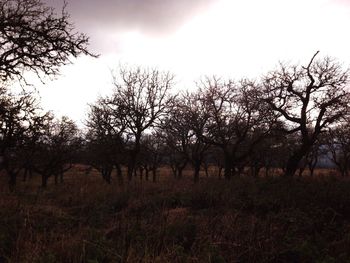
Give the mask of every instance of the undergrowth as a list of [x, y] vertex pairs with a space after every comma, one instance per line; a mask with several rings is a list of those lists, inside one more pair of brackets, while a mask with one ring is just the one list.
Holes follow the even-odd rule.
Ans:
[[51, 185], [45, 190], [36, 188], [32, 182], [21, 185], [15, 193], [2, 192], [0, 206], [0, 262], [85, 262], [89, 263], [106, 262], [210, 262], [214, 263], [231, 262], [350, 262], [350, 182], [343, 179], [326, 178], [320, 179], [299, 179], [237, 177], [228, 182], [214, 178], [204, 178], [195, 186], [188, 177], [178, 182], [168, 177], [157, 183], [143, 182], [136, 181], [121, 188], [117, 184], [105, 185], [100, 178], [94, 175], [87, 176], [77, 171], [71, 171], [63, 185]]

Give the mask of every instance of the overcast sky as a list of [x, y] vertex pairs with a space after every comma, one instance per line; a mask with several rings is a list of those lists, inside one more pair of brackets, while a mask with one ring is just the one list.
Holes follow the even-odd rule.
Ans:
[[[259, 77], [267, 71], [274, 68], [279, 61], [286, 61], [306, 63], [316, 51], [320, 50], [323, 56], [328, 55], [338, 58], [346, 67], [350, 65], [350, 0], [113, 0], [68, 0], [68, 10], [78, 31], [86, 33], [90, 38], [90, 50], [101, 55], [98, 59], [80, 57], [72, 65], [62, 68], [62, 75], [52, 82], [48, 82], [40, 91], [44, 107], [53, 111], [60, 115], [67, 115], [76, 120], [80, 121], [84, 119], [88, 103], [93, 102], [99, 94], [107, 94], [112, 90], [110, 70], [122, 64], [149, 66], [171, 71], [177, 76], [177, 87], [190, 89], [194, 87], [193, 82], [204, 75], [216, 75], [238, 79], [244, 77]], [[49, 5], [59, 9], [63, 6], [63, 0], [44, 0]]]

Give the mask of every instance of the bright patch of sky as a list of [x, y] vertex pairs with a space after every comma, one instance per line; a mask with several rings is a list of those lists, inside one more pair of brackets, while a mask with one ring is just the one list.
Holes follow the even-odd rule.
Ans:
[[[167, 0], [161, 4], [159, 0], [132, 0], [133, 6], [128, 0], [106, 1], [104, 8], [93, 18], [89, 12], [98, 6], [99, 1], [72, 1], [74, 7], [70, 11], [79, 31], [87, 33], [91, 40], [91, 48], [101, 55], [98, 59], [80, 57], [71, 65], [62, 68], [62, 74], [54, 81], [48, 81], [45, 86], [39, 88], [42, 99], [43, 106], [59, 115], [67, 115], [77, 121], [83, 121], [86, 115], [87, 104], [95, 101], [99, 95], [107, 95], [113, 88], [110, 70], [124, 64], [154, 67], [163, 70], [170, 71], [176, 75], [176, 89], [191, 89], [195, 87], [194, 81], [205, 75], [214, 75], [239, 79], [244, 77], [257, 78], [276, 66], [279, 61], [289, 61], [293, 63], [306, 63], [318, 49], [321, 57], [327, 55], [337, 58], [347, 67], [350, 63], [350, 35], [348, 31], [350, 24], [350, 1], [344, 0], [221, 0], [184, 1]], [[160, 18], [155, 18], [156, 14], [154, 8], [163, 14]], [[83, 11], [79, 9], [79, 3], [87, 8]], [[113, 19], [114, 15], [121, 14], [118, 19]], [[133, 8], [138, 11], [133, 14]], [[102, 19], [104, 12], [106, 17]], [[47, 0], [48, 4], [53, 3]]]

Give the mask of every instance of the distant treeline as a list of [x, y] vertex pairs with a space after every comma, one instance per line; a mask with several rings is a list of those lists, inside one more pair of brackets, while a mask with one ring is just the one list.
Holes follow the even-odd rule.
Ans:
[[[249, 167], [252, 175], [258, 176], [263, 167], [267, 176], [271, 168], [282, 168], [284, 176], [293, 176], [299, 168], [300, 175], [307, 166], [312, 176], [320, 156], [327, 155], [337, 167], [343, 176], [347, 175], [350, 158], [349, 107], [349, 93], [347, 89], [348, 72], [340, 67], [338, 63], [328, 58], [316, 60], [317, 52], [307, 66], [283, 65], [265, 75], [262, 79], [253, 81], [246, 79], [238, 81], [210, 77], [202, 79], [194, 90], [175, 94], [172, 89], [174, 76], [167, 72], [140, 68], [122, 68], [114, 78], [115, 89], [110, 95], [98, 98], [89, 108], [84, 129], [80, 130], [74, 122], [67, 117], [57, 120], [51, 113], [42, 111], [32, 95], [24, 91], [20, 94], [12, 94], [5, 88], [1, 90], [0, 99], [0, 132], [1, 168], [9, 177], [9, 186], [13, 190], [19, 173], [25, 179], [35, 174], [41, 175], [43, 188], [47, 185], [48, 178], [54, 177], [56, 183], [63, 182], [63, 174], [75, 163], [81, 163], [98, 170], [106, 182], [110, 183], [112, 171], [116, 171], [118, 183], [123, 184], [125, 180], [131, 181], [136, 174], [148, 180], [150, 172], [153, 181], [157, 181], [157, 169], [163, 165], [170, 165], [175, 178], [181, 179], [184, 168], [191, 164], [194, 170], [194, 181], [198, 182], [200, 170], [204, 169], [208, 175], [208, 166], [218, 167], [218, 175], [228, 179], [243, 172], [245, 167]], [[127, 174], [122, 174], [125, 166]]]
[[[285, 176], [292, 177], [299, 168], [300, 174], [307, 165], [312, 175], [319, 158], [325, 150], [344, 177], [348, 173], [349, 155], [349, 109], [348, 72], [336, 61], [328, 57], [318, 58], [318, 51], [305, 66], [284, 64], [257, 80], [244, 79], [237, 81], [211, 77], [205, 78], [198, 82], [195, 89], [177, 94], [173, 92], [174, 76], [170, 73], [140, 68], [121, 68], [119, 74], [114, 75], [114, 91], [108, 96], [99, 98], [95, 103], [89, 106], [85, 129], [80, 130], [74, 122], [67, 117], [57, 120], [52, 113], [42, 111], [34, 95], [27, 91], [26, 72], [34, 73], [43, 81], [46, 76], [57, 76], [60, 67], [71, 62], [70, 58], [82, 55], [98, 57], [87, 49], [89, 40], [86, 35], [76, 32], [65, 6], [59, 13], [39, 0], [0, 0], [0, 117], [0, 145], [1, 169], [9, 178], [10, 189], [14, 189], [19, 174], [23, 173], [24, 179], [34, 173], [42, 176], [42, 186], [46, 187], [48, 178], [54, 176], [56, 183], [63, 180], [63, 174], [75, 163], [84, 163], [99, 170], [106, 182], [111, 182], [111, 173], [115, 168], [120, 185], [124, 180], [122, 166], [127, 167], [127, 180], [131, 181], [137, 170], [148, 179], [150, 171], [155, 182], [157, 178], [157, 170], [160, 165], [170, 165], [176, 178], [181, 178], [183, 169], [190, 164], [194, 167], [194, 181], [198, 182], [201, 166], [207, 170], [209, 165], [216, 165], [227, 180], [242, 172], [245, 167], [250, 167], [253, 175], [257, 177], [262, 167], [268, 176], [271, 167], [281, 167]], [[15, 80], [23, 85], [23, 92], [14, 95], [9, 87]]]

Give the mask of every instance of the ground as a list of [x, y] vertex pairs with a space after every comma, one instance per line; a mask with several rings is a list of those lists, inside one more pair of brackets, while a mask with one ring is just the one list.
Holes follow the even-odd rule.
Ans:
[[[115, 179], [111, 185], [106, 184], [96, 172], [87, 175], [82, 166], [77, 166], [66, 175], [64, 184], [54, 185], [51, 181], [47, 189], [40, 189], [40, 178], [34, 178], [28, 182], [20, 182], [14, 194], [7, 191], [4, 175], [1, 180], [2, 186], [0, 197], [0, 262], [134, 262], [315, 262], [350, 262], [350, 182], [346, 179], [338, 178], [334, 176], [324, 176], [287, 179], [278, 177], [264, 178], [255, 178], [248, 176], [235, 177], [229, 183], [223, 179], [202, 177], [198, 184], [194, 185], [187, 170], [187, 176], [181, 180], [173, 179], [169, 169], [162, 169], [158, 183], [141, 181], [137, 178], [130, 184], [120, 187]], [[322, 174], [328, 174], [325, 169]]]

